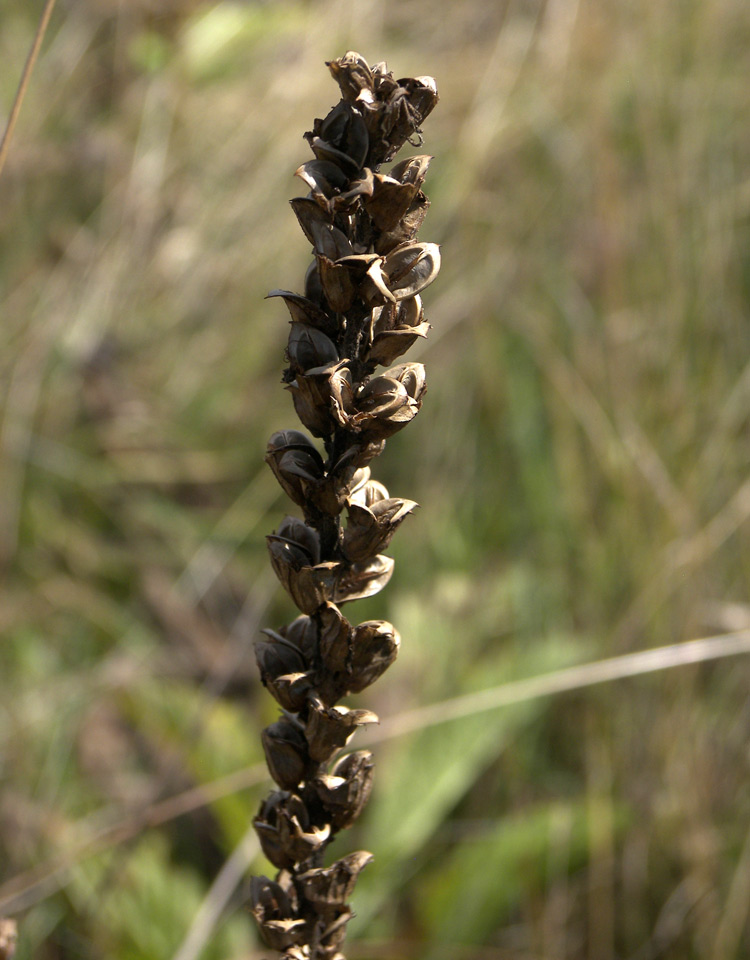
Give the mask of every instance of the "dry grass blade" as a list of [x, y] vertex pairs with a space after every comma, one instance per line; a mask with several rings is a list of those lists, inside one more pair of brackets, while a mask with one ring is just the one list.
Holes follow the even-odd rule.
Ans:
[[1, 175], [9, 149], [12, 136], [18, 118], [29, 81], [55, 5], [55, 0], [47, 0], [25, 64], [0, 146], [0, 175]]
[[653, 673], [681, 666], [750, 653], [750, 629], [719, 636], [708, 637], [592, 662], [527, 679], [516, 681], [405, 712], [383, 721], [377, 732], [369, 736], [368, 742], [374, 742], [409, 733], [431, 726], [522, 702], [580, 689], [611, 681]]

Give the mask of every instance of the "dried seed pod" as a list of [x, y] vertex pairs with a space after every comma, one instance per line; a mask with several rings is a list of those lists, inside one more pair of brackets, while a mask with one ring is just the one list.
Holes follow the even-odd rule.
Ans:
[[311, 231], [313, 238], [313, 244], [316, 255], [322, 256], [334, 261], [353, 254], [352, 246], [344, 233], [336, 227], [329, 223], [312, 222]]
[[352, 652], [348, 668], [348, 690], [352, 693], [360, 692], [377, 680], [396, 659], [400, 644], [400, 635], [393, 625], [385, 621], [368, 621], [360, 624], [354, 629], [351, 646]]
[[403, 184], [409, 184], [420, 188], [424, 180], [428, 169], [433, 157], [429, 155], [420, 155], [407, 158], [393, 165], [390, 170], [390, 176], [394, 179]]
[[343, 360], [340, 365], [331, 371], [328, 386], [331, 410], [334, 417], [339, 425], [345, 425], [353, 411], [353, 391], [351, 371]]
[[397, 247], [414, 239], [426, 216], [430, 203], [426, 196], [421, 191], [416, 194], [406, 213], [394, 228], [379, 235], [376, 239], [374, 245], [375, 252], [381, 255], [386, 255]]
[[[371, 469], [367, 466], [363, 466], [355, 469], [351, 476], [348, 486], [349, 495], [354, 496], [370, 482], [371, 478]], [[334, 466], [334, 471], [340, 470], [344, 457]], [[344, 472], [348, 475], [348, 472], [351, 467], [347, 467]]]
[[410, 206], [419, 188], [412, 184], [405, 184], [391, 176], [383, 174], [375, 174], [372, 195], [365, 200], [365, 207], [372, 220], [375, 227], [380, 231], [391, 230], [397, 225]]
[[324, 438], [329, 436], [334, 428], [332, 419], [325, 405], [320, 402], [315, 381], [308, 378], [298, 377], [286, 386], [292, 395], [295, 411], [300, 420], [315, 437]]
[[365, 122], [360, 112], [351, 102], [343, 101], [332, 110], [325, 119], [315, 121], [313, 131], [305, 135], [318, 159], [334, 162], [349, 178], [355, 178], [365, 163], [369, 145], [369, 138]]
[[307, 663], [313, 663], [318, 655], [318, 628], [316, 622], [306, 614], [298, 617], [289, 624], [279, 629], [278, 634], [268, 630], [263, 631], [272, 636], [278, 636], [290, 642], [300, 650]]
[[344, 314], [353, 304], [357, 294], [357, 285], [350, 270], [344, 263], [336, 262], [323, 255], [317, 255], [319, 277], [325, 297], [332, 310]]
[[349, 372], [344, 360], [309, 369], [303, 374], [298, 374], [296, 379], [286, 387], [292, 394], [295, 410], [302, 423], [316, 436], [323, 438], [328, 437], [334, 430], [345, 408], [351, 406], [351, 387], [348, 380]]
[[295, 915], [296, 897], [293, 886], [286, 887], [263, 876], [255, 877], [251, 881], [250, 897], [251, 911], [255, 917], [264, 940], [269, 947], [280, 951], [292, 946], [309, 942], [310, 927], [308, 921]]
[[261, 739], [268, 767], [274, 780], [282, 789], [293, 790], [307, 775], [309, 769], [311, 769], [307, 741], [301, 728], [289, 719], [283, 718], [263, 730], [261, 734]]
[[365, 201], [365, 207], [375, 226], [381, 232], [388, 232], [394, 230], [406, 215], [417, 196], [432, 157], [428, 156], [416, 156], [403, 161], [393, 166], [387, 175], [375, 175], [372, 193]]
[[389, 302], [394, 304], [397, 300], [388, 285], [388, 279], [383, 270], [384, 261], [381, 256], [372, 261], [368, 268], [366, 276], [363, 281], [360, 290], [362, 297], [369, 306], [381, 305]]
[[385, 371], [384, 376], [392, 378], [402, 384], [411, 398], [420, 403], [426, 391], [426, 378], [424, 366], [420, 363], [406, 362], [392, 367]]
[[401, 429], [415, 417], [419, 410], [420, 403], [409, 395], [405, 387], [399, 381], [384, 375], [369, 381], [362, 389], [355, 400], [356, 413], [351, 420], [368, 440], [385, 440]]
[[296, 373], [302, 373], [311, 368], [316, 368], [339, 360], [338, 352], [335, 344], [327, 335], [315, 327], [305, 323], [292, 322], [287, 349], [288, 356], [292, 370]]
[[380, 482], [376, 480], [369, 480], [351, 494], [350, 502], [360, 504], [364, 506], [369, 507], [378, 502], [389, 498], [389, 494], [387, 488]]
[[296, 503], [301, 506], [305, 504], [310, 490], [314, 488], [323, 475], [323, 461], [311, 440], [302, 432], [295, 430], [275, 432], [269, 441], [265, 458], [285, 493]]
[[331, 516], [336, 516], [341, 511], [354, 490], [363, 482], [362, 477], [365, 470], [369, 476], [369, 467], [357, 467], [356, 461], [350, 458], [348, 463], [341, 461], [337, 462], [322, 482], [311, 493], [310, 502], [321, 511]]
[[334, 78], [339, 85], [343, 98], [347, 101], [351, 102], [364, 99], [368, 101], [373, 99], [374, 78], [369, 66], [364, 58], [356, 52], [348, 51], [343, 57], [326, 63]]
[[393, 558], [379, 555], [370, 560], [351, 564], [341, 564], [333, 598], [334, 602], [339, 603], [361, 599], [374, 595], [386, 586], [392, 575], [394, 566]]
[[376, 308], [372, 311], [371, 324], [371, 337], [372, 345], [368, 353], [368, 361], [374, 364], [387, 365], [405, 353], [419, 337], [426, 337], [431, 325], [425, 320], [419, 295], [384, 305]]
[[266, 539], [274, 568], [280, 579], [285, 582], [295, 573], [304, 568], [311, 568], [314, 564], [313, 555], [302, 545], [274, 535], [269, 535]]
[[[320, 917], [315, 925], [312, 935], [315, 939], [315, 949], [321, 960], [345, 960], [344, 955], [337, 949], [343, 944], [346, 933], [346, 925], [353, 916], [352, 911], [347, 907], [342, 909], [334, 920], [330, 921]], [[309, 960], [310, 954], [305, 960]]]
[[314, 908], [321, 917], [332, 920], [339, 916], [347, 900], [351, 896], [357, 879], [362, 869], [372, 861], [372, 854], [360, 850], [337, 861], [327, 868], [314, 868], [299, 875], [298, 879], [303, 896]]
[[306, 272], [304, 284], [305, 297], [315, 303], [325, 311], [328, 307], [319, 274], [317, 259], [313, 259]]
[[324, 848], [330, 838], [331, 832], [330, 825], [315, 826], [311, 824], [307, 807], [298, 795], [284, 791], [276, 791], [262, 802], [254, 823], [264, 854], [274, 866], [280, 869], [291, 869], [295, 864], [304, 862]]
[[282, 708], [290, 712], [295, 713], [302, 711], [310, 697], [314, 692], [316, 688], [311, 671], [305, 671], [280, 675], [267, 682], [266, 686]]
[[271, 638], [267, 641], [255, 641], [255, 650], [262, 681], [272, 680], [281, 675], [303, 671], [307, 668], [307, 664], [302, 653], [295, 645], [269, 630], [262, 631]]
[[293, 644], [272, 631], [266, 630], [269, 641], [256, 641], [254, 646], [257, 661], [262, 682], [282, 707], [291, 712], [302, 710], [311, 686], [308, 678], [307, 669], [308, 665], [301, 651]]
[[324, 210], [312, 197], [308, 196], [290, 199], [290, 204], [305, 235], [311, 245], [315, 246], [315, 237], [313, 231], [315, 225], [326, 225], [331, 224], [331, 214]]
[[320, 561], [320, 542], [318, 532], [296, 517], [287, 516], [280, 524], [275, 535], [279, 539], [304, 550], [313, 565]]
[[369, 751], [358, 751], [347, 755], [336, 762], [329, 774], [320, 774], [312, 783], [335, 831], [346, 829], [354, 823], [367, 803], [372, 789], [374, 774], [374, 763], [372, 755]]
[[334, 261], [322, 255], [317, 255], [319, 276], [325, 297], [332, 308], [339, 312], [346, 312], [352, 305], [360, 290], [363, 278], [374, 263], [382, 259], [376, 254], [370, 253], [358, 254], [350, 252], [339, 257]]
[[299, 546], [269, 535], [266, 539], [272, 566], [281, 584], [287, 591], [298, 608], [304, 613], [312, 614], [327, 601], [337, 599], [338, 584], [344, 572], [343, 563], [331, 561], [314, 565], [305, 562], [310, 556]]
[[369, 381], [361, 390], [355, 400], [356, 407], [355, 422], [360, 423], [374, 418], [386, 420], [391, 419], [409, 421], [415, 413], [413, 400], [400, 382], [386, 375], [382, 375]]
[[370, 508], [351, 501], [348, 506], [348, 521], [343, 540], [342, 549], [346, 558], [351, 561], [360, 561], [379, 553], [388, 546], [397, 528], [403, 520], [418, 504], [414, 501], [397, 498], [380, 500]]
[[411, 297], [420, 292], [436, 278], [441, 264], [439, 246], [434, 243], [411, 243], [397, 248], [387, 255], [383, 262], [383, 271], [386, 275], [389, 288], [396, 299]]
[[322, 664], [322, 672], [333, 675], [344, 671], [348, 663], [352, 633], [352, 626], [349, 622], [341, 613], [336, 605], [329, 602], [324, 605], [319, 612], [318, 617], [320, 625], [319, 644], [319, 651]]
[[345, 745], [359, 726], [379, 722], [377, 715], [370, 710], [362, 709], [352, 709], [342, 706], [327, 707], [319, 700], [312, 699], [305, 730], [310, 757], [319, 763], [329, 760], [333, 753]]
[[[374, 77], [376, 98], [380, 101], [379, 122], [374, 131], [370, 126], [371, 144], [369, 159], [371, 165], [387, 162], [393, 157], [403, 144], [417, 133], [420, 125], [433, 109], [439, 99], [434, 78], [425, 77], [395, 81], [389, 74]], [[366, 121], [370, 115], [369, 111], [365, 116]]]
[[304, 181], [311, 189], [311, 196], [326, 212], [330, 212], [329, 200], [347, 184], [347, 177], [339, 166], [329, 161], [316, 159], [303, 164], [295, 171], [295, 175]]
[[268, 441], [268, 454], [279, 455], [291, 450], [303, 451], [309, 455], [322, 467], [322, 459], [315, 446], [308, 436], [302, 432], [294, 429], [275, 432]]
[[411, 106], [419, 115], [419, 123], [423, 122], [432, 111], [438, 102], [437, 84], [434, 78], [429, 76], [423, 76], [416, 78], [408, 78], [399, 80], [399, 84], [407, 91]]
[[[374, 177], [373, 172], [369, 167], [365, 167], [361, 172], [359, 179], [351, 181], [348, 188], [332, 199], [331, 206], [335, 212], [346, 211], [352, 211], [356, 206], [356, 202], [361, 198], [366, 200], [374, 192]], [[354, 246], [355, 250], [359, 244], [355, 241]]]

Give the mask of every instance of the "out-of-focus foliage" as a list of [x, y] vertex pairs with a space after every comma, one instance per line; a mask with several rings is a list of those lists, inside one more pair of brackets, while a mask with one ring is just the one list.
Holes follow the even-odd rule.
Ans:
[[[263, 537], [282, 519], [283, 498], [261, 457], [269, 434], [296, 422], [280, 382], [288, 316], [267, 290], [296, 284], [310, 255], [286, 200], [305, 191], [291, 175], [310, 154], [302, 135], [338, 96], [323, 63], [351, 47], [405, 75], [435, 75], [442, 100], [426, 125], [430, 238], [442, 243], [443, 271], [425, 299], [432, 334], [413, 356], [428, 365], [429, 393], [414, 426], [389, 442], [377, 474], [393, 493], [422, 503], [393, 544], [397, 576], [358, 616], [389, 619], [404, 638], [399, 659], [367, 701], [385, 719], [449, 697], [582, 662], [749, 626], [750, 402], [750, 16], [743, 0], [539, 0], [230, 2], [59, 0], [0, 185], [0, 554], [4, 576], [0, 612], [0, 911], [19, 918], [21, 960], [170, 960], [199, 920], [205, 959], [262, 956], [238, 890], [212, 919], [210, 886], [240, 843], [264, 791], [258, 731], [275, 717], [272, 700], [260, 688], [250, 646], [260, 626], [283, 624], [292, 611], [268, 570]], [[341, 844], [377, 854], [357, 886], [349, 952], [354, 959], [732, 960], [750, 954], [750, 876], [747, 663], [739, 657], [530, 702], [394, 736], [376, 746], [377, 784], [367, 813]], [[40, 0], [0, 0], [0, 111], [7, 113], [42, 5]]]

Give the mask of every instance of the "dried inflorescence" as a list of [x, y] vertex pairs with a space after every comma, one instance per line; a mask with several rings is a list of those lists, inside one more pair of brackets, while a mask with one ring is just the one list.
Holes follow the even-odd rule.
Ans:
[[365, 689], [395, 661], [400, 641], [396, 628], [383, 620], [352, 624], [340, 611], [341, 604], [376, 594], [391, 578], [395, 562], [383, 554], [400, 524], [418, 504], [393, 496], [371, 474], [369, 465], [391, 437], [417, 416], [426, 388], [422, 364], [396, 361], [429, 329], [419, 293], [436, 277], [440, 264], [439, 246], [415, 239], [430, 203], [421, 188], [431, 157], [415, 155], [380, 172], [405, 143], [421, 144], [420, 125], [438, 101], [435, 81], [428, 77], [396, 80], [383, 63], [370, 67], [359, 54], [351, 52], [327, 65], [341, 88], [342, 100], [305, 135], [315, 156], [296, 171], [310, 192], [290, 203], [315, 256], [305, 278], [305, 295], [279, 289], [269, 294], [283, 299], [292, 318], [284, 380], [302, 425], [323, 444], [324, 453], [307, 433], [292, 428], [272, 435], [265, 458], [284, 491], [302, 511], [303, 519], [287, 516], [267, 540], [272, 567], [302, 615], [255, 645], [261, 680], [282, 708], [282, 716], [261, 733], [269, 770], [279, 789], [264, 800], [254, 822], [265, 856], [279, 871], [275, 879], [254, 877], [251, 891], [252, 909], [266, 943], [290, 960], [344, 960], [340, 950], [351, 911], [347, 902], [360, 871], [371, 859], [370, 853], [356, 852], [324, 868], [323, 854], [337, 832], [352, 825], [366, 804], [372, 788], [373, 760], [368, 750], [337, 756], [359, 726], [377, 722], [374, 712], [338, 705], [342, 698]]

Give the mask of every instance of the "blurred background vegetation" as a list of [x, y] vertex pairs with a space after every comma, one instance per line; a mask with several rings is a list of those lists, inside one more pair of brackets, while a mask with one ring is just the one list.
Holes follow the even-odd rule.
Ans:
[[[426, 3], [413, 0], [59, 0], [0, 185], [1, 437], [0, 912], [19, 918], [21, 960], [248, 960], [264, 955], [243, 905], [243, 874], [270, 871], [246, 830], [267, 787], [258, 736], [276, 708], [259, 684], [251, 647], [260, 625], [280, 626], [295, 613], [269, 572], [264, 541], [288, 506], [262, 459], [267, 436], [296, 422], [280, 381], [288, 318], [282, 303], [262, 299], [272, 287], [300, 288], [310, 252], [286, 200], [305, 191], [291, 174], [310, 155], [301, 135], [339, 99], [323, 62], [351, 48], [403, 75], [435, 75], [442, 101], [425, 126], [432, 208], [420, 238], [442, 244], [444, 270], [425, 296], [432, 336], [409, 356], [426, 363], [431, 390], [417, 422], [390, 442], [374, 473], [393, 491], [424, 505], [395, 540], [396, 575], [385, 593], [358, 606], [357, 619], [389, 618], [404, 636], [400, 660], [365, 699], [384, 719], [374, 799], [356, 828], [337, 842], [336, 855], [362, 847], [377, 854], [358, 886], [348, 952], [353, 960], [728, 960], [750, 956], [750, 806], [748, 665], [743, 657], [718, 660], [519, 703], [444, 723], [414, 721], [413, 708], [583, 663], [712, 634], [749, 629], [750, 191], [750, 13], [744, 0], [475, 0]], [[42, 6], [41, 0], [0, 0], [0, 109], [6, 116]]]

